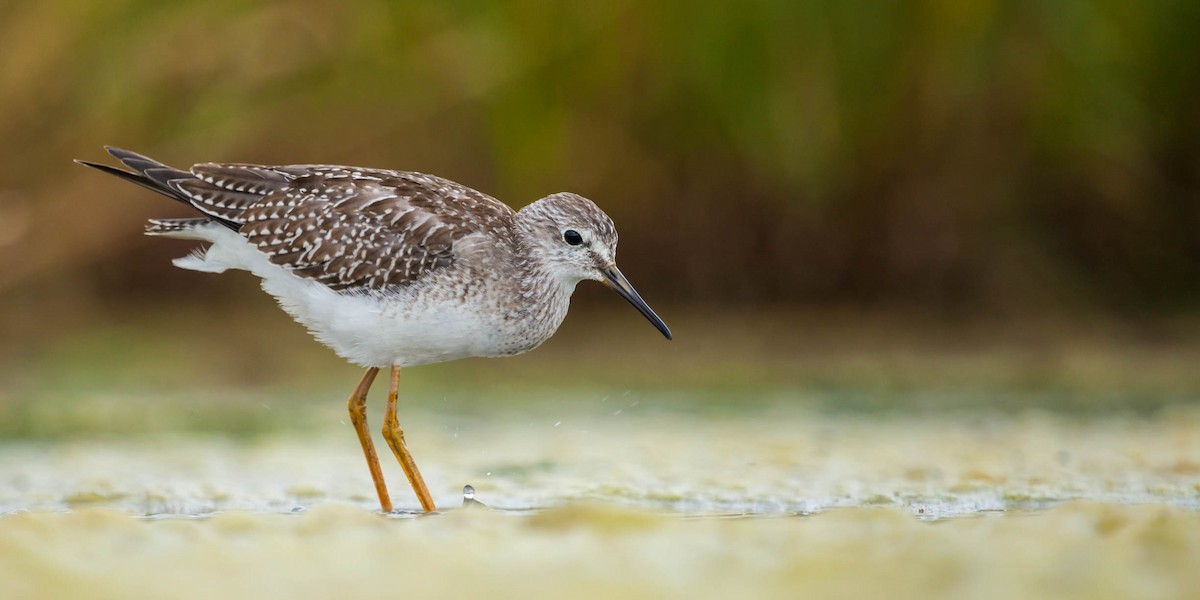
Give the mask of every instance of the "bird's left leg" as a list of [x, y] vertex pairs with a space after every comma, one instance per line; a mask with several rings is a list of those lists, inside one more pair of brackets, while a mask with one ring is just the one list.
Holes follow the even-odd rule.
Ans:
[[396, 413], [400, 367], [393, 364], [391, 369], [389, 390], [382, 431], [383, 436], [392, 450], [403, 469], [424, 510], [430, 512], [436, 511], [436, 507], [432, 499], [414, 460], [406, 447], [404, 433], [399, 424]]

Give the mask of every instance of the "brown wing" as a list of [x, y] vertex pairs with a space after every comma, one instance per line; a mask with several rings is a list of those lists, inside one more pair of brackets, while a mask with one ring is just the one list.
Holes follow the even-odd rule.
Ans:
[[240, 225], [239, 232], [277, 264], [338, 290], [376, 290], [411, 284], [429, 273], [451, 266], [456, 261], [455, 242], [475, 233], [505, 231], [514, 211], [506, 205], [475, 190], [438, 177], [418, 173], [317, 165], [275, 167], [229, 164], [199, 164], [192, 168], [193, 179], [174, 180], [170, 183], [203, 213]]

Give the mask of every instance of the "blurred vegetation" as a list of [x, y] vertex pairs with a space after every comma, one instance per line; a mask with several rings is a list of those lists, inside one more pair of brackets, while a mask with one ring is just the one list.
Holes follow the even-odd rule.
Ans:
[[531, 358], [455, 363], [411, 371], [404, 383], [412, 403], [461, 411], [513, 402], [554, 408], [568, 402], [611, 415], [606, 398], [633, 393], [648, 407], [738, 411], [782, 402], [821, 409], [964, 408], [1150, 412], [1200, 400], [1196, 311], [1200, 280], [1200, 6], [1195, 0], [929, 1], [859, 2], [756, 0], [745, 2], [344, 2], [0, 0], [0, 336], [0, 437], [194, 428], [249, 433], [306, 420], [308, 398], [321, 423], [340, 418], [354, 372], [279, 313], [245, 273], [213, 277], [173, 269], [169, 261], [193, 244], [141, 237], [141, 219], [183, 214], [182, 207], [70, 163], [73, 158], [103, 159], [103, 143], [138, 150], [179, 166], [204, 161], [359, 164], [430, 172], [466, 183], [518, 207], [554, 191], [573, 190], [597, 200], [619, 222], [622, 268], [677, 332], [677, 341], [667, 346], [631, 311], [599, 286], [583, 286], [562, 334]]
[[130, 147], [179, 165], [211, 160], [281, 163], [354, 163], [432, 172], [473, 185], [517, 206], [568, 188], [597, 199], [617, 220], [624, 240], [622, 263], [648, 297], [669, 303], [784, 304], [867, 303], [1020, 310], [1032, 307], [1129, 309], [1195, 307], [1200, 278], [1200, 4], [1193, 0], [939, 1], [857, 2], [762, 0], [737, 3], [615, 0], [597, 3], [497, 2], [203, 2], [7, 0], [0, 23], [0, 153], [0, 296], [35, 312], [52, 300], [83, 305], [96, 298], [184, 296], [162, 250], [139, 237], [139, 218], [178, 210], [149, 194], [71, 165], [72, 157], [101, 158], [102, 143]]

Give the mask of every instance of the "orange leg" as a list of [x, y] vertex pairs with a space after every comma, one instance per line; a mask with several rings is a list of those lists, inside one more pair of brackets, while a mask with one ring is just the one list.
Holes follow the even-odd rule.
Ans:
[[367, 425], [366, 402], [368, 392], [378, 372], [379, 368], [368, 368], [348, 401], [348, 411], [362, 447], [380, 501], [380, 505], [383, 512], [392, 512], [393, 508], [386, 486], [373, 442]]
[[396, 414], [400, 366], [391, 366], [389, 391], [382, 432], [385, 438], [403, 469], [424, 510], [428, 512], [436, 511], [436, 507], [432, 499], [414, 460], [406, 447], [404, 433], [399, 424]]

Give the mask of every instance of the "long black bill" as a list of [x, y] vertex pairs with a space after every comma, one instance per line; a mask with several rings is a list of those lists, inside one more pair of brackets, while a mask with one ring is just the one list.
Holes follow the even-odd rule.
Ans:
[[665, 336], [668, 340], [672, 339], [672, 333], [666, 325], [645, 302], [615, 265], [605, 268], [601, 271], [605, 278], [605, 284], [630, 303]]

